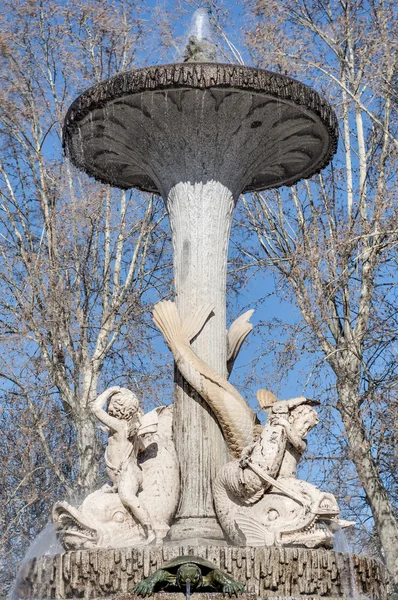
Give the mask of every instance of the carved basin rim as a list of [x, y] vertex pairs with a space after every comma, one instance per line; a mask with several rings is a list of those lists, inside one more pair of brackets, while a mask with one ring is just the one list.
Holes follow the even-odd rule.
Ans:
[[[72, 140], [78, 134], [79, 122], [94, 110], [103, 108], [113, 100], [139, 93], [181, 88], [203, 90], [211, 88], [230, 90], [232, 89], [261, 94], [302, 107], [316, 115], [327, 130], [329, 137], [329, 144], [322, 161], [317, 163], [312, 172], [288, 183], [292, 185], [303, 178], [307, 178], [319, 172], [328, 165], [337, 150], [338, 138], [338, 123], [334, 111], [328, 102], [312, 88], [290, 77], [266, 70], [252, 67], [233, 64], [213, 63], [178, 63], [146, 67], [121, 73], [88, 89], [73, 102], [66, 115], [63, 128], [63, 148], [77, 168], [83, 170], [101, 182], [124, 188], [110, 178], [99, 176], [98, 171], [94, 171], [77, 156]], [[249, 186], [242, 192], [259, 191], [266, 188]], [[283, 183], [271, 186], [276, 188]], [[139, 187], [145, 191], [145, 187], [137, 185]]]
[[[255, 548], [208, 546], [154, 546], [150, 547], [72, 551], [52, 556], [43, 556], [32, 559], [25, 564], [18, 580], [18, 599], [40, 598], [71, 599], [82, 597], [91, 598], [117, 598], [119, 594], [126, 593], [131, 583], [136, 583], [163, 566], [165, 562], [182, 555], [198, 554], [243, 583], [260, 598], [299, 598], [348, 599], [352, 594], [352, 578], [354, 574], [360, 596], [365, 595], [371, 600], [380, 600], [386, 598], [389, 584], [389, 576], [384, 566], [375, 559], [366, 556], [352, 555], [321, 549], [313, 550], [301, 548], [260, 547]], [[180, 592], [177, 598], [184, 598]]]

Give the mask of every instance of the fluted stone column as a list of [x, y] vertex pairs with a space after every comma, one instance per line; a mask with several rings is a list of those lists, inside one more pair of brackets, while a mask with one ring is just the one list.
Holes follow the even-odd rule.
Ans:
[[[214, 314], [192, 344], [198, 355], [226, 378], [227, 349], [226, 344], [226, 274], [229, 237], [235, 201], [230, 190], [219, 182], [210, 181], [196, 184], [178, 183], [168, 193], [166, 202], [169, 214], [172, 233], [176, 301], [182, 320], [199, 306], [211, 303], [214, 307]], [[222, 539], [223, 535], [214, 515], [211, 482], [227, 458], [224, 440], [216, 420], [203, 401], [176, 370], [175, 381], [175, 401], [174, 432], [176, 447], [180, 463], [182, 485], [180, 505], [171, 532], [171, 539]]]

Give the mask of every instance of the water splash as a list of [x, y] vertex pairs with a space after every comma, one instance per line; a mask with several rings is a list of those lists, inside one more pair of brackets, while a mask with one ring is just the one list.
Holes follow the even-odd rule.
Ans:
[[199, 7], [193, 14], [191, 20], [191, 27], [189, 33], [190, 36], [195, 36], [199, 40], [205, 39], [211, 41], [211, 30], [209, 17], [208, 12], [205, 7]]
[[64, 551], [56, 536], [56, 529], [54, 524], [48, 524], [37, 536], [30, 545], [20, 565], [14, 582], [8, 596], [9, 600], [19, 600], [18, 590], [18, 586], [20, 582], [20, 576], [22, 573], [25, 565], [31, 560], [36, 557], [43, 556], [53, 556]]
[[202, 6], [193, 13], [190, 26], [185, 44], [185, 49], [183, 57], [185, 62], [217, 62], [217, 49], [215, 44], [212, 39], [212, 28], [210, 22], [208, 11]]
[[191, 593], [190, 580], [187, 580], [186, 585], [186, 600], [190, 600]]
[[334, 535], [333, 550], [336, 552], [348, 553], [347, 554], [351, 553], [351, 547], [348, 539], [346, 534], [343, 529], [337, 529]]
[[359, 591], [354, 564], [351, 546], [344, 529], [337, 529], [334, 535], [334, 539], [333, 550], [338, 553], [341, 553], [347, 556], [348, 560], [348, 569], [346, 568], [347, 562], [342, 563], [340, 570], [339, 568], [342, 590], [344, 596], [356, 600], [369, 600], [368, 596], [361, 593]]

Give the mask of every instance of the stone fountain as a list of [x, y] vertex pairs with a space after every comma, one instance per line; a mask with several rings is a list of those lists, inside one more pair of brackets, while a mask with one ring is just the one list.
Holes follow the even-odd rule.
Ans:
[[236, 320], [226, 334], [226, 273], [228, 244], [234, 208], [241, 193], [259, 191], [290, 185], [318, 173], [328, 164], [337, 148], [337, 122], [332, 108], [316, 91], [286, 76], [255, 68], [211, 62], [215, 55], [208, 40], [190, 38], [185, 63], [156, 66], [123, 73], [86, 91], [72, 104], [65, 119], [64, 146], [73, 163], [97, 180], [124, 189], [134, 188], [162, 195], [169, 215], [174, 257], [175, 302], [158, 303], [152, 316], [175, 358], [175, 395], [173, 405], [141, 415], [136, 399], [129, 391], [114, 387], [100, 395], [92, 410], [112, 433], [130, 431], [117, 448], [114, 436], [107, 446], [106, 463], [113, 484], [91, 494], [78, 509], [58, 501], [52, 516], [66, 552], [28, 562], [20, 578], [19, 598], [127, 597], [132, 585], [175, 556], [193, 554], [210, 560], [245, 585], [248, 592], [258, 596], [349, 597], [354, 589], [374, 600], [385, 597], [387, 580], [383, 567], [371, 558], [346, 556], [332, 551], [334, 531], [349, 524], [340, 519], [335, 497], [296, 477], [296, 466], [306, 446], [305, 437], [318, 420], [313, 401], [302, 397], [280, 401], [270, 391], [258, 390], [257, 399], [269, 418], [261, 428], [252, 410], [228, 380], [236, 356], [251, 329], [250, 311]]

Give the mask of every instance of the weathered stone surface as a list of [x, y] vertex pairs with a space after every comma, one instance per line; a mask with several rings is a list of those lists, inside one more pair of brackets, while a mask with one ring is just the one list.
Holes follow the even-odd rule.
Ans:
[[[33, 560], [26, 565], [19, 581], [18, 596], [21, 600], [25, 598], [36, 599], [54, 598], [58, 600], [78, 598], [114, 598], [118, 600], [133, 598], [128, 592], [132, 585], [146, 577], [162, 566], [166, 561], [183, 554], [195, 554], [206, 558], [245, 585], [248, 593], [241, 600], [249, 600], [252, 593], [258, 597], [287, 598], [297, 597], [301, 599], [318, 598], [344, 598], [354, 595], [353, 576], [357, 587], [356, 594], [367, 596], [371, 600], [384, 600], [386, 596], [387, 576], [384, 567], [373, 559], [354, 555], [350, 556], [326, 550], [220, 547], [166, 547], [72, 552]], [[154, 600], [182, 600], [183, 594], [163, 594], [155, 595]], [[203, 599], [211, 597], [217, 600], [222, 596], [215, 594], [203, 594]], [[195, 600], [201, 600], [198, 595], [194, 595]]]
[[[155, 594], [151, 597], [151, 600], [185, 600], [185, 595], [182, 593], [167, 593], [163, 592]], [[196, 592], [192, 600], [225, 600], [229, 597], [219, 593], [206, 593]], [[315, 595], [308, 596], [305, 595], [301, 596], [272, 596], [272, 600], [322, 600], [323, 596], [313, 596]], [[116, 594], [110, 596], [109, 600], [142, 600], [134, 594]], [[238, 596], [239, 600], [258, 600], [258, 596], [253, 593], [245, 593]], [[346, 597], [328, 597], [328, 600], [352, 600], [352, 598]], [[91, 600], [99, 600], [98, 597]]]
[[[234, 205], [232, 194], [226, 187], [215, 181], [203, 183], [179, 183], [171, 189], [166, 201], [172, 230], [175, 294], [180, 316], [184, 321], [198, 307], [212, 303], [215, 315], [207, 321], [193, 343], [196, 353], [219, 373], [225, 376], [227, 368], [226, 305], [226, 278], [228, 243]], [[218, 471], [227, 459], [225, 444], [218, 422], [198, 393], [192, 390], [177, 369], [175, 379], [174, 439], [181, 470], [181, 495], [176, 521], [171, 528], [172, 539], [183, 540], [195, 536], [213, 539], [224, 537], [215, 515], [213, 506], [212, 483]]]
[[[108, 452], [110, 445], [110, 435], [105, 453], [105, 463], [113, 486], [106, 485], [88, 495], [79, 507], [75, 507], [64, 501], [58, 501], [53, 507], [52, 520], [57, 530], [57, 536], [65, 550], [126, 547], [147, 545], [155, 539], [158, 546], [166, 536], [177, 507], [180, 492], [179, 467], [172, 434], [172, 421], [173, 405], [159, 407], [144, 415], [138, 412], [138, 401], [131, 392], [113, 387], [102, 393], [94, 403], [95, 414], [110, 431], [118, 431], [117, 442], [111, 440], [112, 454]], [[116, 395], [111, 415], [102, 410], [102, 404]], [[128, 410], [130, 401], [130, 415]]]
[[[236, 458], [222, 467], [216, 476], [213, 486], [214, 501], [218, 518], [226, 536], [234, 545], [306, 547], [311, 549], [333, 547], [333, 531], [350, 524], [339, 520], [339, 508], [333, 495], [323, 492], [313, 485], [297, 478], [297, 465], [306, 447], [305, 439], [310, 430], [320, 421], [313, 405], [318, 403], [301, 396], [280, 402], [271, 392], [260, 390], [257, 396], [264, 401], [261, 406], [269, 415], [258, 440], [254, 442], [254, 431], [256, 427], [256, 416], [236, 389], [223, 376], [203, 361], [190, 345], [190, 340], [202, 327], [212, 310], [212, 305], [197, 304], [197, 310], [185, 316], [190, 326], [190, 331], [185, 331], [175, 303], [167, 300], [154, 305], [153, 320], [164, 336], [182, 376], [200, 395], [215, 415], [223, 432], [231, 456]], [[184, 540], [195, 535], [195, 527], [190, 531], [185, 527]], [[184, 448], [190, 444], [188, 436], [179, 453], [184, 457]], [[186, 416], [182, 413], [179, 420], [183, 422]], [[191, 466], [187, 455], [187, 467]], [[188, 423], [184, 430], [189, 432]]]
[[[137, 187], [166, 195], [165, 182], [161, 176], [162, 171], [169, 170], [168, 189], [182, 181], [207, 181], [213, 178], [239, 188], [238, 192], [265, 189], [292, 184], [319, 171], [328, 164], [337, 147], [338, 131], [336, 117], [330, 106], [316, 91], [293, 79], [276, 73], [244, 66], [219, 64], [192, 64], [155, 66], [120, 74], [89, 89], [72, 104], [65, 119], [64, 144], [73, 162], [98, 180], [123, 188]], [[228, 180], [223, 172], [223, 163], [230, 171]], [[216, 171], [211, 157], [219, 157]], [[207, 157], [205, 168], [202, 157]]]
[[[225, 600], [229, 597], [219, 593], [196, 592], [192, 599], [193, 600]], [[185, 593], [173, 593], [161, 592], [155, 594], [150, 598], [153, 600], [185, 600]], [[117, 594], [111, 596], [110, 600], [141, 600], [140, 597], [134, 594]], [[257, 600], [257, 596], [254, 594], [245, 593], [238, 596], [240, 600]]]

